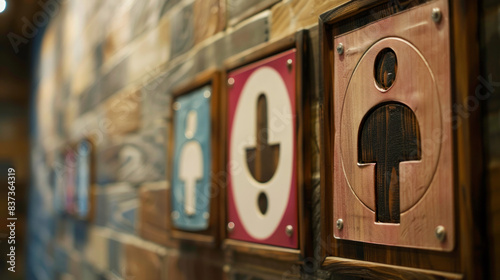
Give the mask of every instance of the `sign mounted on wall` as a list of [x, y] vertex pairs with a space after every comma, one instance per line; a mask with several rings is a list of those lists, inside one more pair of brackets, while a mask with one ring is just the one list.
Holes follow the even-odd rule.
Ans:
[[333, 58], [333, 65], [324, 60], [325, 105], [326, 104], [324, 129], [335, 127], [335, 131], [324, 132], [327, 149], [324, 158], [324, 202], [331, 218], [329, 224], [335, 238], [388, 245], [445, 251], [451, 251], [455, 244], [453, 203], [453, 136], [452, 132], [450, 52], [448, 6], [446, 1], [435, 1], [431, 4], [427, 4], [384, 18], [382, 12], [372, 12], [373, 17], [381, 16], [371, 24], [350, 31], [348, 23], [327, 24], [333, 13], [323, 14], [322, 19], [328, 27], [324, 29], [335, 33], [326, 37], [323, 46], [329, 45], [334, 48], [324, 47], [323, 54]]
[[75, 214], [78, 218], [85, 219], [89, 219], [92, 214], [93, 206], [92, 208], [93, 195], [92, 191], [95, 180], [94, 172], [94, 148], [90, 140], [85, 139], [76, 144], [76, 174], [75, 197]]
[[216, 71], [209, 71], [201, 74], [188, 84], [175, 91], [172, 105], [173, 123], [170, 135], [170, 145], [169, 150], [171, 166], [170, 180], [171, 184], [170, 191], [172, 235], [176, 238], [198, 241], [204, 243], [215, 243], [220, 232], [217, 224], [220, 206], [218, 202], [220, 198], [218, 187], [221, 183], [217, 181], [217, 174], [220, 169], [220, 158], [218, 141], [219, 137], [218, 118], [218, 102], [220, 73]]
[[[225, 64], [229, 70], [227, 75], [228, 93], [228, 147], [227, 232], [229, 239], [296, 249], [300, 248], [301, 227], [304, 222], [302, 218], [302, 173], [299, 167], [302, 163], [302, 140], [299, 129], [302, 122], [302, 86], [301, 82], [302, 68], [302, 51], [301, 44], [291, 37], [286, 39], [289, 43], [288, 49], [279, 43], [262, 50], [253, 52], [251, 57], [236, 58]], [[302, 32], [299, 36], [302, 43]]]

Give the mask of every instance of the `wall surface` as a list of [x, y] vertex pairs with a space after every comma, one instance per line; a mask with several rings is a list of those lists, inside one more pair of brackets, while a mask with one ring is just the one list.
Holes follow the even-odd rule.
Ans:
[[[50, 23], [43, 36], [38, 76], [39, 85], [35, 100], [31, 164], [34, 183], [30, 195], [28, 276], [33, 279], [221, 279], [225, 276], [237, 279], [283, 278], [304, 275], [308, 268], [297, 264], [268, 260], [250, 261], [243, 256], [234, 256], [219, 250], [179, 243], [169, 239], [167, 206], [167, 142], [171, 121], [170, 111], [172, 90], [210, 68], [222, 68], [224, 60], [256, 47], [274, 42], [301, 29], [309, 29], [312, 38], [311, 79], [319, 85], [318, 64], [318, 15], [349, 1], [344, 0], [125, 0], [51, 0]], [[85, 137], [91, 137], [96, 145], [95, 208], [91, 221], [78, 220], [58, 212], [56, 186], [64, 176], [64, 162], [59, 155], [73, 143]], [[486, 105], [487, 109], [484, 117], [486, 146], [489, 150], [488, 169], [488, 237], [491, 243], [489, 259], [492, 276], [500, 277], [500, 241], [500, 213], [499, 206], [500, 194], [500, 151], [497, 144], [500, 136], [500, 103], [496, 94]], [[492, 1], [484, 1], [481, 23], [482, 75], [486, 78], [493, 73], [498, 73], [498, 58], [500, 6]], [[311, 139], [310, 143], [312, 204], [319, 204], [319, 119], [319, 92], [317, 88], [311, 92]], [[313, 244], [319, 245], [320, 213], [312, 211], [311, 218]], [[311, 270], [315, 272], [320, 261], [319, 252], [315, 250]], [[332, 275], [318, 271], [316, 279], [328, 279]], [[500, 80], [500, 76], [493, 74], [492, 81]]]

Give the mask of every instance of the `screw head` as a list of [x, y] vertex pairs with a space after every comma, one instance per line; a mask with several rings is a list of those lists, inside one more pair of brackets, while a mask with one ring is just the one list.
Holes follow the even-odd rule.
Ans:
[[171, 214], [172, 219], [176, 220], [179, 219], [180, 215], [178, 211], [173, 211]]
[[207, 89], [204, 93], [204, 97], [208, 99], [209, 97], [210, 99], [211, 94], [212, 93], [208, 90]]
[[203, 214], [203, 218], [205, 219], [209, 219], [210, 215], [208, 212], [204, 212]]
[[431, 16], [432, 19], [435, 23], [439, 23], [440, 22], [442, 18], [442, 14], [440, 9], [436, 7], [432, 9]]
[[441, 242], [443, 242], [445, 240], [446, 236], [446, 231], [444, 227], [444, 226], [440, 226], [442, 225], [436, 227], [435, 232], [436, 238]]
[[336, 49], [338, 54], [341, 55], [344, 53], [344, 47], [342, 43], [340, 43], [338, 44]]
[[287, 62], [288, 69], [291, 70], [292, 69], [293, 61], [292, 59], [288, 59]]
[[181, 104], [179, 102], [175, 102], [173, 105], [173, 109], [176, 111], [180, 109], [181, 108]]
[[229, 78], [227, 81], [228, 85], [230, 86], [234, 85], [235, 81], [234, 78]]
[[337, 229], [341, 230], [343, 227], [343, 221], [342, 219], [338, 219], [336, 222], [336, 225]]
[[285, 229], [285, 232], [288, 237], [291, 237], [292, 236], [294, 231], [293, 230], [293, 226], [289, 225], [287, 225]]
[[227, 229], [230, 234], [234, 229], [235, 225], [233, 222], [229, 222], [227, 225]]

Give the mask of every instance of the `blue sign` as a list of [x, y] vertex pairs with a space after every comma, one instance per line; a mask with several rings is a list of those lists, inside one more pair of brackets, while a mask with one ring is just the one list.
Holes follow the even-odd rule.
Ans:
[[172, 220], [175, 227], [182, 230], [195, 231], [208, 229], [209, 223], [210, 196], [211, 184], [210, 176], [211, 164], [211, 120], [210, 105], [211, 95], [210, 86], [206, 86], [174, 99], [174, 155], [172, 179]]

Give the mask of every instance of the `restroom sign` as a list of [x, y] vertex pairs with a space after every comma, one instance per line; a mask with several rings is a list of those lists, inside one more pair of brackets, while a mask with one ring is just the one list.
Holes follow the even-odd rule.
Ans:
[[228, 89], [228, 192], [227, 227], [228, 237], [232, 239], [291, 248], [298, 248], [298, 198], [296, 168], [297, 164], [296, 141], [296, 61], [297, 53], [295, 48], [229, 72], [227, 77]]
[[194, 78], [173, 91], [173, 97], [171, 105], [172, 125], [170, 129], [168, 150], [170, 167], [168, 171], [170, 186], [168, 193], [169, 208], [169, 233], [172, 238], [185, 240], [212, 246], [218, 242], [220, 234], [219, 217], [222, 206], [220, 202], [222, 196], [220, 188], [224, 186], [220, 179], [222, 171], [222, 150], [220, 142], [219, 97], [220, 85], [220, 71], [210, 69], [197, 75]]
[[[351, 32], [330, 37], [333, 57], [332, 77], [324, 76], [333, 81], [333, 112], [324, 115], [333, 117], [334, 139], [323, 141], [328, 145], [333, 144], [333, 155], [326, 155], [326, 160], [332, 162], [333, 180], [324, 187], [332, 189], [333, 199], [331, 229], [335, 238], [387, 245], [438, 250], [451, 251], [454, 245], [453, 144], [451, 104], [451, 83], [448, 5], [446, 1], [435, 1], [367, 25]], [[443, 16], [438, 20], [433, 20], [428, 16], [437, 10]], [[418, 25], [419, 32], [411, 32], [412, 28]], [[327, 89], [324, 94], [332, 94]], [[331, 173], [321, 175], [328, 177]]]

